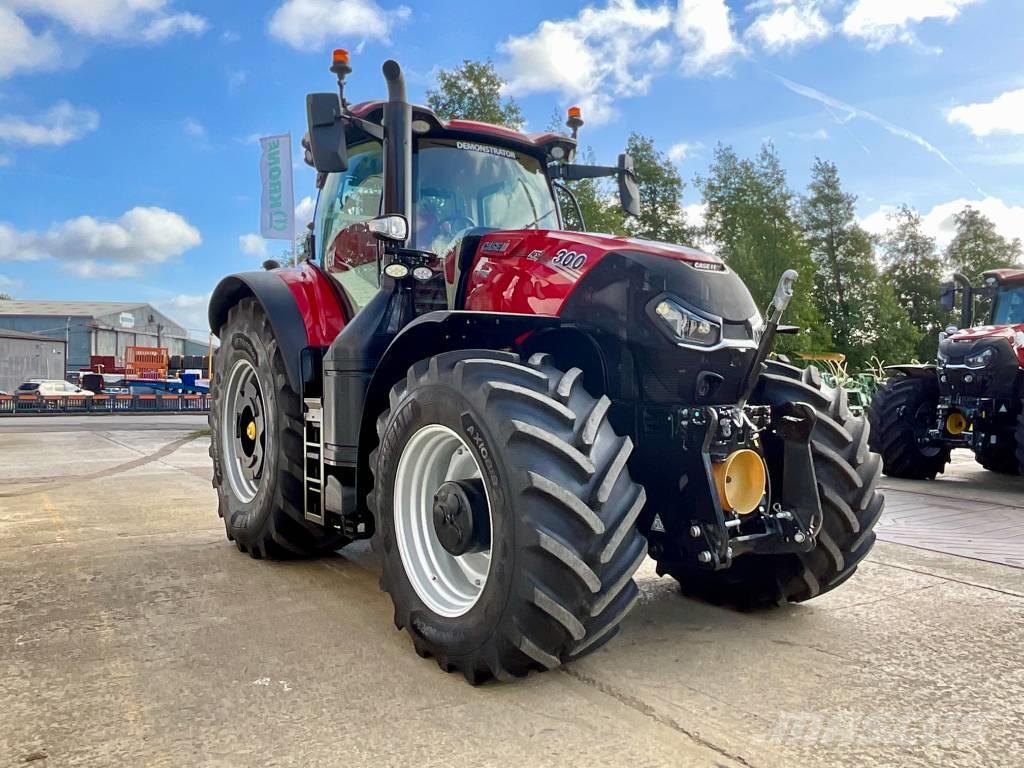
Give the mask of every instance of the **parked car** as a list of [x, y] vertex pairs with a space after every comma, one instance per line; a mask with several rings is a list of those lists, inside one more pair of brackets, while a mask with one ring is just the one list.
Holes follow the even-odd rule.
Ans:
[[20, 385], [14, 394], [19, 395], [66, 396], [87, 397], [93, 397], [94, 393], [62, 380], [48, 380], [34, 379]]

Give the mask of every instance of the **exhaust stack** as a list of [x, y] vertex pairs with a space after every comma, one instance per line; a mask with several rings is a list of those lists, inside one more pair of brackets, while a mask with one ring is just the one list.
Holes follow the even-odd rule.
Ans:
[[388, 100], [384, 106], [383, 121], [385, 130], [384, 179], [384, 213], [397, 214], [405, 216], [412, 226], [412, 191], [411, 187], [412, 139], [411, 133], [412, 111], [407, 99], [405, 81], [399, 64], [392, 59], [383, 64], [382, 71], [387, 84]]

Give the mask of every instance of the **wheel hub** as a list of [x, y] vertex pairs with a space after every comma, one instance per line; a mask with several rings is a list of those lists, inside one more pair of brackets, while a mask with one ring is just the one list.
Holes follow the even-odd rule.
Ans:
[[460, 481], [446, 481], [438, 490], [433, 499], [433, 520], [435, 532], [440, 543], [449, 554], [457, 556], [484, 551], [490, 544], [489, 514], [482, 481], [478, 479]]

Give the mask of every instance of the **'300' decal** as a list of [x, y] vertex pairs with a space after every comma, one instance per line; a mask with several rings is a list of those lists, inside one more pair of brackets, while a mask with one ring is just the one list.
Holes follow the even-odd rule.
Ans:
[[587, 263], [588, 255], [563, 248], [558, 251], [551, 261], [551, 264], [563, 267], [572, 270], [579, 270]]

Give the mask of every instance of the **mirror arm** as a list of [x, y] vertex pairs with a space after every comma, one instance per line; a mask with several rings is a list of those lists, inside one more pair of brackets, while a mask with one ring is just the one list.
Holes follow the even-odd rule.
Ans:
[[342, 120], [369, 135], [370, 137], [380, 141], [384, 141], [385, 132], [383, 126], [358, 117], [347, 112], [340, 116]]
[[613, 166], [583, 165], [574, 164], [562, 164], [554, 166], [551, 170], [551, 174], [553, 178], [574, 181], [612, 176], [617, 176], [620, 172], [620, 168]]

